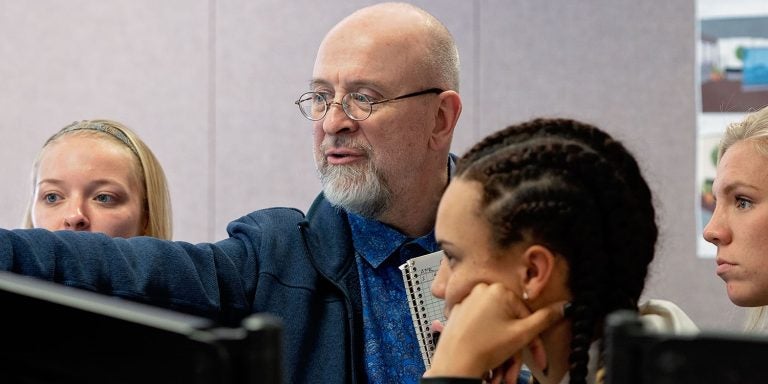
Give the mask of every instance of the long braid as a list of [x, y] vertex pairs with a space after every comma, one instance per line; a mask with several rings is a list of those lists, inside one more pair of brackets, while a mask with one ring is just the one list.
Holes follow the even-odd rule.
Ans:
[[607, 313], [617, 309], [635, 309], [644, 284], [648, 264], [653, 258], [657, 232], [651, 194], [635, 160], [620, 143], [593, 126], [566, 119], [538, 119], [494, 133], [476, 145], [463, 156], [457, 168], [457, 177], [481, 182], [484, 187], [481, 207], [493, 230], [493, 237], [499, 246], [506, 247], [529, 236], [533, 241], [543, 244], [565, 258], [569, 266], [569, 287], [572, 297], [571, 309], [568, 314], [572, 332], [570, 363], [571, 383], [585, 383], [591, 342], [601, 336], [602, 323]]

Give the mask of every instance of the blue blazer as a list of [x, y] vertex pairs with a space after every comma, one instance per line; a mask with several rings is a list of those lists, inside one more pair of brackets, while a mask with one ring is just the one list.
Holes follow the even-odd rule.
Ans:
[[141, 237], [127, 239], [111, 238], [102, 234], [65, 231], [50, 232], [45, 230], [0, 230], [0, 269], [51, 280], [71, 286], [204, 316], [226, 322], [236, 322], [254, 312], [269, 312], [280, 317], [284, 324], [284, 381], [290, 383], [364, 383], [362, 315], [359, 280], [346, 212], [332, 207], [321, 193], [313, 203], [306, 217], [299, 210], [288, 208], [273, 208], [256, 211], [230, 223], [227, 228], [229, 238], [215, 243], [192, 244]]

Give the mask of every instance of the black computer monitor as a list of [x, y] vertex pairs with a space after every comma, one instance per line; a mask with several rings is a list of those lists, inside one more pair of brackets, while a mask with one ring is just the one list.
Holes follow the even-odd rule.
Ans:
[[264, 314], [257, 314], [245, 319], [239, 327], [223, 327], [211, 320], [77, 289], [62, 285], [0, 271], [0, 376], [3, 383], [182, 383], [204, 384], [221, 383], [281, 383], [282, 325], [277, 318]]
[[679, 335], [659, 333], [648, 330], [634, 312], [619, 311], [610, 315], [606, 321], [605, 350], [606, 372], [606, 384], [665, 384], [698, 383], [739, 384], [768, 383], [768, 337], [738, 333], [714, 332], [704, 332], [694, 335]]

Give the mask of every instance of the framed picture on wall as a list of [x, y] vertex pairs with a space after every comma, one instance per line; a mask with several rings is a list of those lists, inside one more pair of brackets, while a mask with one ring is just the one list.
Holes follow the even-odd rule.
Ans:
[[714, 204], [711, 188], [715, 175], [718, 142], [728, 124], [741, 120], [746, 113], [768, 105], [768, 4], [763, 0], [737, 0], [726, 2], [715, 0], [697, 0], [697, 102], [698, 108], [697, 125], [696, 192], [697, 254], [705, 259], [715, 257], [716, 248], [704, 240], [700, 234], [712, 215]]

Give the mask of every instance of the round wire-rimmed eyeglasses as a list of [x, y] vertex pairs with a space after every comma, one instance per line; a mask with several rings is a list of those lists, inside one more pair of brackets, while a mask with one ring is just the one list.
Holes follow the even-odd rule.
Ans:
[[326, 93], [310, 91], [303, 94], [295, 102], [303, 116], [312, 121], [317, 121], [323, 119], [326, 115], [331, 105], [336, 104], [340, 105], [347, 116], [351, 119], [357, 121], [361, 121], [367, 119], [372, 113], [374, 105], [413, 97], [428, 94], [439, 94], [445, 91], [439, 88], [431, 88], [391, 98], [379, 100], [373, 100], [371, 97], [361, 93], [354, 92], [346, 94], [342, 98], [340, 103], [328, 98], [332, 96]]

